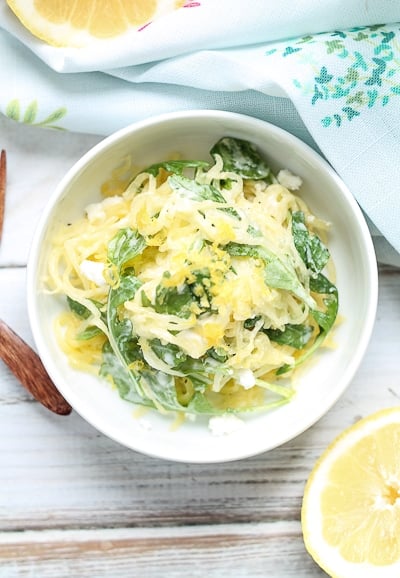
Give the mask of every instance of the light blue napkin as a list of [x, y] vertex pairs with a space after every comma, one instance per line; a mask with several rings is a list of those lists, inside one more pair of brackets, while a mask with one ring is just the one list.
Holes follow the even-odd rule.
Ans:
[[400, 191], [398, 166], [400, 159], [400, 23], [400, 3], [388, 0], [332, 0], [328, 2], [249, 0], [244, 4], [238, 0], [201, 0], [166, 14], [139, 31], [133, 31], [122, 39], [100, 42], [84, 48], [54, 48], [31, 36], [4, 4], [0, 11], [0, 111], [14, 120], [38, 126], [106, 135], [132, 122], [160, 113], [185, 109], [210, 108], [240, 112], [269, 121], [295, 134], [324, 155], [346, 183], [365, 212], [373, 235], [378, 258], [381, 262], [400, 266]]

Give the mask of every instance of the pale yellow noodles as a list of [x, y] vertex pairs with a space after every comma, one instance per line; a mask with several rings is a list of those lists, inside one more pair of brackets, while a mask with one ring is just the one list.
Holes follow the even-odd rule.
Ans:
[[[231, 402], [238, 407], [245, 404], [244, 399], [260, 403], [260, 387], [244, 388], [238, 376], [243, 369], [250, 370], [256, 378], [268, 378], [269, 373], [285, 364], [292, 365], [298, 353], [293, 348], [273, 342], [259, 329], [266, 319], [273, 328], [284, 330], [285, 324], [313, 324], [308, 306], [289, 291], [267, 287], [264, 280], [264, 264], [259, 260], [231, 256], [223, 248], [229, 242], [263, 246], [284, 261], [289, 261], [303, 284], [307, 285], [309, 274], [294, 245], [289, 216], [292, 211], [303, 210], [309, 229], [323, 236], [327, 230], [328, 224], [313, 216], [303, 200], [281, 185], [249, 180], [244, 181], [236, 173], [223, 173], [221, 159], [217, 156], [215, 165], [197, 179], [205, 183], [223, 179], [230, 180], [231, 187], [223, 190], [226, 204], [208, 200], [195, 200], [184, 198], [170, 186], [163, 170], [157, 178], [147, 173], [139, 174], [123, 192], [116, 174], [104, 187], [108, 196], [101, 202], [88, 206], [84, 216], [70, 225], [61, 226], [53, 238], [47, 272], [47, 285], [52, 292], [68, 296], [88, 308], [93, 315], [89, 324], [98, 326], [107, 337], [108, 330], [94, 302], [106, 303], [110, 286], [118, 282], [118, 277], [107, 259], [107, 245], [119, 230], [130, 226], [145, 238], [147, 247], [131, 264], [142, 284], [140, 291], [121, 308], [120, 315], [131, 320], [146, 362], [150, 365], [175, 377], [177, 394], [184, 405], [193, 396], [193, 386], [190, 381], [156, 357], [147, 343], [153, 339], [177, 345], [182, 351], [196, 359], [201, 358], [211, 347], [228, 355], [227, 365], [233, 371], [224, 376], [217, 372], [211, 390], [225, 393], [227, 408]], [[198, 295], [200, 302], [212, 299], [212, 311], [200, 317], [194, 303], [189, 318], [159, 313], [144, 304], [143, 298], [153, 303], [157, 286], [178, 288], [195, 277], [196, 270], [209, 270], [210, 280], [209, 292]], [[99, 337], [95, 340], [77, 341], [77, 335], [87, 328], [88, 321], [78, 319], [72, 312], [65, 312], [57, 322], [56, 331], [63, 349], [73, 364], [86, 370], [95, 367], [97, 371], [105, 338]], [[260, 317], [261, 321], [250, 331], [243, 328], [243, 321]], [[223, 209], [235, 208], [240, 218]], [[113, 196], [113, 182], [116, 188]]]

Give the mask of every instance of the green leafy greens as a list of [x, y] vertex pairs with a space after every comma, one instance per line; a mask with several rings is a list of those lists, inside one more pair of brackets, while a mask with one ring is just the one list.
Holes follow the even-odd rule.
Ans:
[[[217, 188], [212, 185], [199, 183], [194, 180], [188, 178], [180, 175], [174, 175], [169, 177], [168, 181], [171, 187], [184, 197], [188, 198], [195, 201], [202, 200], [210, 200], [219, 203], [226, 204], [226, 200], [222, 193]], [[220, 209], [222, 210], [239, 219], [240, 219], [240, 216], [234, 208], [230, 207], [225, 207]]]
[[[164, 270], [150, 291], [145, 293], [144, 282], [135, 268], [140, 259], [153, 250], [150, 240], [131, 227], [122, 227], [110, 240], [107, 247], [107, 276], [110, 285], [105, 303], [67, 298], [69, 308], [82, 322], [78, 340], [87, 341], [101, 334], [104, 338], [100, 375], [113, 381], [123, 399], [163, 411], [212, 414], [221, 414], [227, 411], [245, 411], [276, 406], [289, 401], [295, 392], [289, 385], [268, 381], [267, 376], [254, 378], [254, 384], [272, 396], [264, 403], [248, 403], [236, 407], [220, 403], [219, 390], [226, 384], [240, 380], [230, 364], [231, 336], [226, 337], [223, 346], [214, 346], [211, 341], [205, 353], [198, 357], [189, 355], [188, 350], [176, 344], [173, 339], [179, 332], [175, 327], [195, 317], [204, 325], [219, 314], [213, 303], [214, 285], [211, 263], [217, 252], [224, 252], [227, 260], [233, 262], [228, 271], [218, 274], [236, 276], [242, 259], [259, 261], [262, 268], [262, 286], [291, 294], [294, 302], [309, 316], [306, 323], [287, 323], [277, 327], [262, 313], [240, 322], [244, 332], [261, 332], [274, 344], [296, 351], [295, 363], [283, 365], [275, 370], [275, 375], [284, 375], [303, 362], [319, 347], [335, 323], [339, 304], [337, 287], [322, 273], [330, 258], [329, 252], [318, 236], [309, 231], [304, 211], [290, 211], [287, 218], [292, 236], [291, 254], [276, 255], [263, 241], [260, 223], [243, 223], [244, 214], [229, 203], [229, 192], [235, 183], [234, 176], [220, 177], [208, 182], [204, 177], [211, 166], [207, 160], [171, 160], [150, 165], [144, 172], [157, 178], [163, 170], [168, 174], [162, 176], [175, 195], [194, 202], [209, 201], [230, 217], [229, 227], [242, 225], [246, 240], [257, 244], [233, 241], [218, 244], [213, 250], [210, 263], [206, 259], [197, 267], [184, 255], [190, 273], [176, 286], [172, 283], [170, 270]], [[253, 143], [227, 136], [219, 140], [210, 150], [212, 159], [222, 158], [223, 172], [235, 173], [243, 179], [262, 180], [268, 184], [277, 182], [269, 166]], [[138, 326], [135, 318], [124, 305], [130, 302], [138, 303], [148, 313], [158, 319], [164, 316], [174, 320], [165, 329], [160, 338]], [[210, 241], [205, 238], [196, 240], [197, 254], [210, 245]], [[190, 394], [187, 398], [182, 395], [179, 387]], [[293, 246], [300, 257], [293, 258]], [[220, 387], [213, 390], [216, 379]], [[299, 268], [300, 259], [305, 264]]]
[[264, 276], [266, 285], [272, 288], [288, 290], [292, 292], [308, 305], [312, 307], [316, 304], [299, 280], [294, 270], [289, 263], [285, 263], [275, 255], [264, 247], [253, 245], [242, 244], [231, 242], [223, 248], [232, 256], [236, 256], [251, 257], [260, 259], [264, 262], [265, 266]]
[[[325, 306], [325, 310], [311, 308], [311, 315], [318, 324], [319, 332], [310, 348], [301, 356], [297, 358], [295, 365], [297, 366], [304, 362], [320, 347], [327, 335], [331, 330], [336, 320], [339, 306], [339, 300], [338, 291], [335, 285], [328, 280], [322, 272], [330, 257], [329, 252], [317, 235], [312, 235], [308, 230], [305, 223], [305, 217], [302, 211], [292, 212], [292, 231], [294, 243], [297, 250], [303, 261], [310, 272], [310, 288], [311, 292], [324, 295], [323, 302]], [[277, 375], [281, 375], [294, 368], [286, 365], [277, 370]]]
[[266, 180], [271, 176], [271, 169], [261, 156], [256, 146], [250, 142], [240, 139], [229, 137], [224, 137], [217, 142], [210, 150], [212, 156], [218, 155], [222, 158], [224, 171], [236, 173], [246, 179], [252, 179], [257, 180], [261, 179]]
[[161, 169], [163, 169], [168, 172], [178, 175], [182, 175], [186, 169], [206, 169], [209, 167], [209, 163], [205, 161], [189, 160], [171, 160], [153, 164], [142, 171], [150, 174], [156, 177]]

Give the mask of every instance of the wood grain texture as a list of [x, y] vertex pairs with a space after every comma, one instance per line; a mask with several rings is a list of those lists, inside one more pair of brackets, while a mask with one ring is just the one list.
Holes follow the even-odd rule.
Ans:
[[163, 577], [174, 578], [219, 578], [232, 575], [236, 578], [270, 577], [315, 578], [327, 575], [314, 564], [304, 549], [299, 523], [284, 524], [277, 523], [273, 525], [261, 524], [228, 525], [159, 529], [99, 530], [95, 531], [12, 534], [0, 540], [0, 577], [15, 578], [21, 576], [47, 578], [75, 576], [95, 578], [131, 578], [138, 575], [147, 578]]
[[67, 415], [71, 413], [72, 408], [59, 392], [50, 378], [41, 360], [36, 352], [3, 321], [0, 318], [0, 357], [7, 365], [19, 381], [33, 396], [38, 401], [45, 407], [51, 411], [59, 415]]
[[[0, 454], [6, 467], [0, 468], [0, 530], [133, 527], [150, 526], [158, 527], [227, 523], [269, 523], [298, 521], [304, 484], [315, 461], [326, 446], [339, 432], [359, 418], [379, 408], [400, 403], [400, 384], [398, 372], [400, 305], [400, 273], [389, 270], [380, 273], [380, 298], [375, 330], [365, 358], [350, 387], [333, 408], [313, 427], [290, 442], [270, 452], [238, 462], [210, 466], [175, 464], [140, 455], [121, 446], [99, 433], [74, 413], [66, 420], [51, 414], [27, 396], [5, 367], [0, 366]], [[25, 273], [23, 269], [0, 270], [0, 315], [15, 325], [28, 342], [32, 343], [26, 316], [23, 289]]]
[[4, 218], [5, 211], [6, 193], [7, 168], [6, 152], [3, 148], [0, 154], [0, 243], [1, 241], [3, 232]]
[[[0, 578], [133, 578], [205, 578], [320, 578], [325, 576], [304, 550], [299, 519], [304, 485], [316, 460], [328, 444], [345, 428], [358, 419], [380, 408], [400, 405], [400, 380], [398, 366], [400, 347], [400, 270], [381, 267], [379, 304], [374, 332], [364, 360], [347, 390], [330, 411], [313, 426], [293, 440], [267, 453], [240, 461], [215, 465], [177, 464], [141, 455], [119, 445], [98, 432], [74, 411], [67, 419], [50, 413], [25, 391], [9, 369], [0, 360]], [[8, 150], [7, 212], [0, 252], [0, 315], [30, 346], [34, 345], [28, 322], [25, 291], [25, 265], [35, 225], [55, 184], [77, 158], [100, 139], [96, 137], [39, 131], [33, 127], [15, 125], [0, 116], [1, 146]]]

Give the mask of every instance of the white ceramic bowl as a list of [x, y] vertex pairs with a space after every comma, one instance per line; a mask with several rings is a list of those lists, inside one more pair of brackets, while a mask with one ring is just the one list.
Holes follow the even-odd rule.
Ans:
[[[363, 357], [373, 328], [377, 302], [377, 266], [370, 234], [358, 205], [344, 184], [328, 164], [308, 146], [290, 134], [263, 121], [237, 114], [218, 111], [189, 111], [164, 115], [131, 125], [106, 138], [82, 157], [62, 180], [49, 201], [38, 226], [31, 250], [27, 275], [28, 307], [32, 330], [39, 354], [53, 381], [75, 410], [91, 424], [106, 435], [126, 446], [142, 453], [175, 461], [190, 462], [220, 462], [244, 458], [279, 446], [307, 429], [329, 410], [350, 383]], [[59, 298], [44, 293], [40, 287], [48, 249], [47, 239], [58, 223], [71, 221], [83, 214], [83, 209], [90, 203], [100, 199], [99, 187], [126, 155], [131, 155], [136, 165], [143, 166], [166, 159], [172, 151], [182, 151], [187, 158], [208, 159], [209, 148], [222, 136], [231, 136], [252, 141], [265, 155], [274, 169], [287, 168], [303, 178], [302, 195], [313, 212], [332, 223], [329, 246], [336, 267], [342, 322], [335, 331], [336, 349], [323, 351], [303, 374], [297, 395], [290, 403], [271, 412], [243, 416], [244, 426], [229, 435], [214, 436], [207, 425], [207, 418], [188, 421], [173, 431], [171, 427], [172, 419], [150, 410], [143, 418], [134, 418], [134, 405], [122, 400], [106, 382], [71, 368], [55, 341], [52, 325], [54, 317], [63, 307]]]

